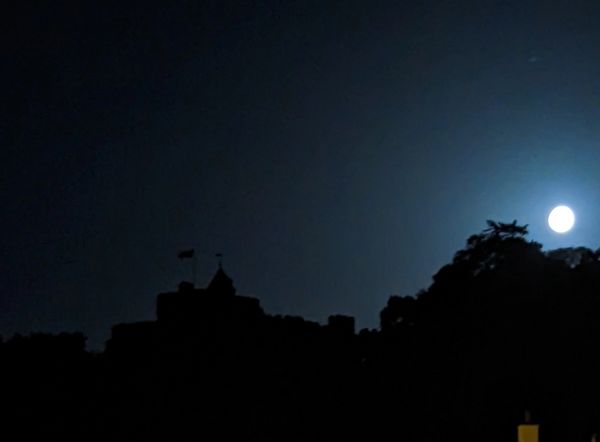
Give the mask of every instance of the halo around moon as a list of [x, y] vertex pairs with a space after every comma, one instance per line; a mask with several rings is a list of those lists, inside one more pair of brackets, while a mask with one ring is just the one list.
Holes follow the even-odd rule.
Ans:
[[548, 217], [548, 225], [554, 232], [559, 233], [565, 233], [571, 230], [574, 225], [575, 221], [575, 216], [573, 212], [569, 207], [564, 205], [560, 205], [552, 209]]

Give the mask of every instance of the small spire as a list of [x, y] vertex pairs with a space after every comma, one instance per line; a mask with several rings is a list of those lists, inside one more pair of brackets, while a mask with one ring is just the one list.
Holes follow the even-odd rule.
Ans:
[[208, 290], [213, 292], [231, 296], [235, 295], [236, 291], [232, 280], [225, 272], [222, 267], [222, 263], [220, 261], [219, 266], [217, 271], [213, 277], [207, 288]]
[[527, 408], [524, 413], [525, 422], [526, 424], [530, 424], [532, 420], [531, 412], [530, 412]]
[[221, 253], [216, 253], [215, 255], [218, 259], [218, 263], [219, 269], [222, 269], [223, 254]]

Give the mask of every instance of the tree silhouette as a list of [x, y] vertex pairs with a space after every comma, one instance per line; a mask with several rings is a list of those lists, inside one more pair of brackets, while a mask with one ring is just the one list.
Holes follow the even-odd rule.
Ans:
[[389, 332], [414, 325], [416, 318], [416, 312], [417, 302], [415, 297], [407, 296], [391, 296], [388, 300], [387, 304], [381, 312], [380, 315], [380, 326], [382, 331]]
[[522, 253], [528, 256], [540, 254], [542, 245], [535, 242], [527, 241], [525, 237], [528, 233], [527, 225], [518, 225], [516, 219], [511, 223], [504, 223], [487, 220], [488, 227], [480, 233], [469, 237], [466, 248], [457, 252], [454, 257], [453, 264], [463, 264], [470, 273], [474, 275], [486, 270], [491, 270], [507, 259], [513, 259]]

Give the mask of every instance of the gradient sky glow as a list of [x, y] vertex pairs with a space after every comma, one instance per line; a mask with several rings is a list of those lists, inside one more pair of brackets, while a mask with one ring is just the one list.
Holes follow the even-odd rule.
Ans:
[[[413, 294], [430, 283], [432, 275], [489, 219], [529, 224], [531, 236], [547, 249], [575, 245], [600, 247], [600, 2], [534, 2], [525, 0], [501, 2], [335, 2], [174, 2], [153, 8], [152, 2], [54, 3], [35, 6], [17, 5], [2, 14], [3, 92], [0, 136], [2, 141], [1, 186], [3, 244], [0, 259], [0, 331], [6, 338], [15, 332], [81, 330], [90, 336], [93, 347], [100, 347], [113, 323], [153, 318], [155, 295], [189, 276], [189, 265], [176, 260], [177, 251], [194, 246], [199, 251], [198, 278], [203, 285], [216, 269], [215, 252], [224, 252], [224, 264], [240, 292], [259, 296], [267, 312], [295, 314], [323, 322], [331, 312], [356, 315], [359, 327], [375, 327], [389, 294]], [[548, 212], [558, 204], [568, 204], [577, 214], [577, 226], [566, 235], [555, 235], [546, 224]]]

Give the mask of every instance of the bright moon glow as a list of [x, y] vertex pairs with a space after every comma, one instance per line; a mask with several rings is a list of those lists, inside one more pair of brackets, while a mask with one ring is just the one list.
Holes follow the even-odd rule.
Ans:
[[565, 233], [569, 231], [573, 226], [575, 222], [575, 217], [573, 211], [568, 207], [563, 205], [555, 207], [550, 213], [548, 217], [548, 224], [552, 230], [558, 233]]

